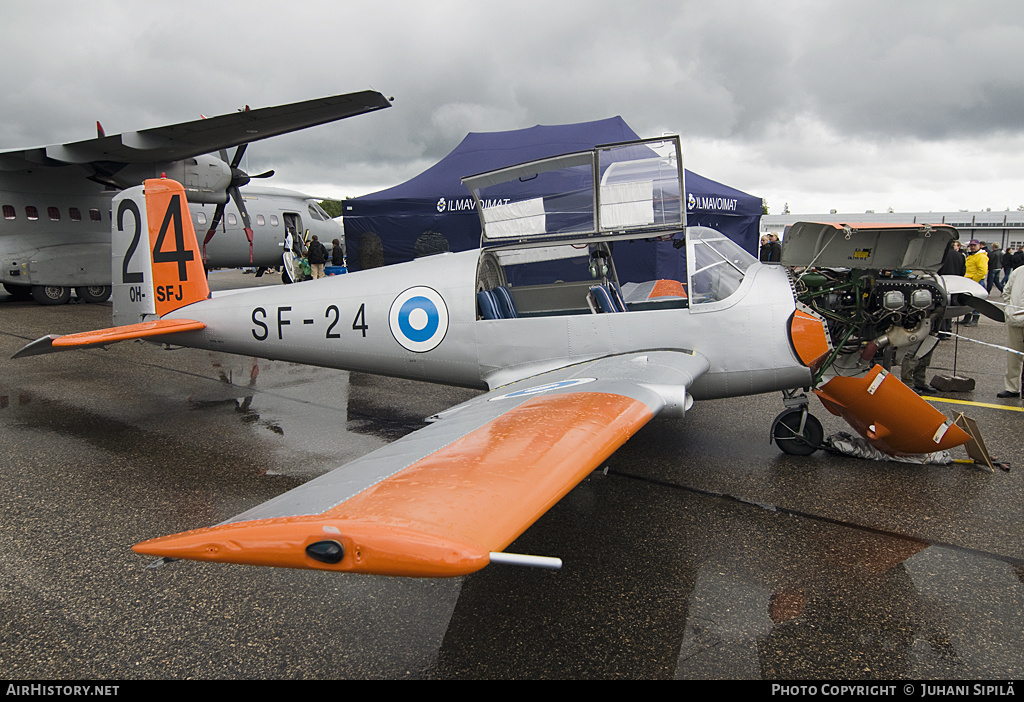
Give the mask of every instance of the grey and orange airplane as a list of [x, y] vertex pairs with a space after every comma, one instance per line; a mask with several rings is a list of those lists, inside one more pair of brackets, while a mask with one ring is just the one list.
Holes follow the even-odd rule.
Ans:
[[[838, 267], [809, 276], [793, 267], [760, 263], [717, 230], [686, 226], [681, 153], [678, 137], [663, 137], [555, 157], [465, 178], [484, 228], [479, 250], [435, 255], [396, 265], [293, 285], [211, 293], [203, 273], [201, 251], [188, 215], [185, 188], [170, 179], [150, 180], [115, 197], [113, 230], [114, 322], [112, 329], [41, 338], [19, 351], [16, 357], [99, 346], [132, 339], [469, 387], [487, 392], [430, 418], [426, 427], [222, 523], [139, 543], [136, 552], [167, 558], [408, 576], [453, 576], [473, 572], [495, 562], [558, 568], [559, 559], [504, 552], [520, 534], [656, 415], [682, 418], [696, 400], [783, 391], [787, 406], [772, 428], [776, 443], [789, 453], [808, 454], [822, 442], [821, 425], [807, 410], [811, 388], [883, 450], [893, 453], [928, 453], [965, 443], [967, 435], [864, 353], [887, 329], [890, 346], [916, 347], [951, 303], [943, 279], [933, 274], [955, 229], [916, 225], [882, 228], [806, 224], [793, 241], [811, 241], [811, 256], [858, 262], [862, 272], [888, 266], [893, 258], [922, 275], [913, 279], [840, 275]], [[687, 258], [686, 280], [618, 281], [614, 247], [629, 240], [672, 238]], [[505, 183], [539, 178], [549, 181], [552, 195], [517, 202], [503, 195]]]

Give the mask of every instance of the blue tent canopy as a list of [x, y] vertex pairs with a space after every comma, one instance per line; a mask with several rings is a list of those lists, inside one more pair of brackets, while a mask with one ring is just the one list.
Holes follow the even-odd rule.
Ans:
[[[619, 116], [608, 119], [577, 124], [545, 126], [503, 132], [471, 133], [448, 155], [432, 167], [403, 184], [344, 202], [343, 216], [349, 266], [353, 271], [375, 265], [397, 263], [440, 250], [460, 251], [477, 248], [480, 243], [480, 223], [469, 192], [460, 181], [464, 177], [537, 159], [592, 149], [598, 145], [637, 140], [638, 136]], [[688, 224], [717, 228], [756, 256], [762, 200], [686, 170], [687, 210]], [[679, 276], [683, 253], [669, 243], [637, 242], [632, 245], [617, 244], [615, 252], [618, 272], [622, 281]], [[516, 197], [535, 197], [534, 184], [523, 184]]]

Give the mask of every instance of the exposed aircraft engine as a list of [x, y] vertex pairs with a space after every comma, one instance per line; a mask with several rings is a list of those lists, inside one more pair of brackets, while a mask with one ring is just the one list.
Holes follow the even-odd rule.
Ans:
[[834, 364], [834, 371], [841, 375], [862, 371], [875, 361], [887, 368], [907, 351], [937, 332], [951, 302], [946, 283], [937, 273], [950, 242], [958, 237], [956, 230], [946, 225], [839, 224], [798, 222], [786, 233], [781, 262], [790, 267], [797, 299], [826, 319], [835, 350], [834, 357], [825, 365]]
[[[868, 363], [879, 353], [888, 354], [891, 363], [893, 352], [917, 345], [931, 332], [938, 329], [948, 303], [947, 294], [940, 280], [934, 274], [918, 272], [915, 277], [902, 272], [850, 269], [819, 269], [809, 272], [793, 272], [796, 298], [826, 319], [831, 337], [838, 351], [836, 361], [840, 368], [850, 366], [849, 360], [842, 357], [853, 354], [863, 363]], [[853, 359], [855, 365], [862, 364]]]
[[[814, 392], [830, 412], [844, 418], [875, 447], [890, 455], [929, 453], [964, 443], [969, 438], [943, 415], [887, 370], [910, 354], [922, 359], [934, 349], [943, 318], [959, 307], [961, 296], [984, 296], [984, 289], [965, 278], [937, 275], [947, 249], [959, 234], [947, 225], [842, 224], [798, 222], [785, 234], [781, 262], [789, 268], [797, 301], [824, 319], [834, 348], [814, 369]], [[813, 451], [823, 437], [820, 423], [809, 414], [805, 394], [783, 393], [787, 409], [773, 422], [772, 437], [784, 452], [804, 455]]]

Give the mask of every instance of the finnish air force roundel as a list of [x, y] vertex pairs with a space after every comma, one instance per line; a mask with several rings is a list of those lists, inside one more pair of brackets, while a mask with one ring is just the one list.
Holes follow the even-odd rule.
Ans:
[[441, 295], [431, 288], [418, 286], [403, 291], [392, 303], [389, 314], [390, 329], [396, 341], [405, 348], [414, 352], [427, 352], [438, 346], [447, 332], [449, 320], [447, 307]]

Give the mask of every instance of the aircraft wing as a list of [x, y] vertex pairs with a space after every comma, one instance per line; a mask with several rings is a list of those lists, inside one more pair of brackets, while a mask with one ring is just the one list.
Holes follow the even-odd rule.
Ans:
[[608, 357], [525, 379], [490, 392], [441, 413], [431, 425], [216, 526], [154, 539], [134, 546], [135, 551], [160, 557], [407, 576], [443, 577], [471, 573], [506, 554], [498, 554], [654, 416], [666, 409], [681, 415], [688, 403], [686, 388], [710, 366], [705, 356], [680, 352], [662, 351]]
[[390, 106], [389, 100], [377, 91], [363, 91], [283, 105], [243, 111], [166, 126], [63, 144], [0, 152], [0, 170], [6, 170], [93, 163], [124, 164], [174, 161], [196, 156], [385, 108]]

